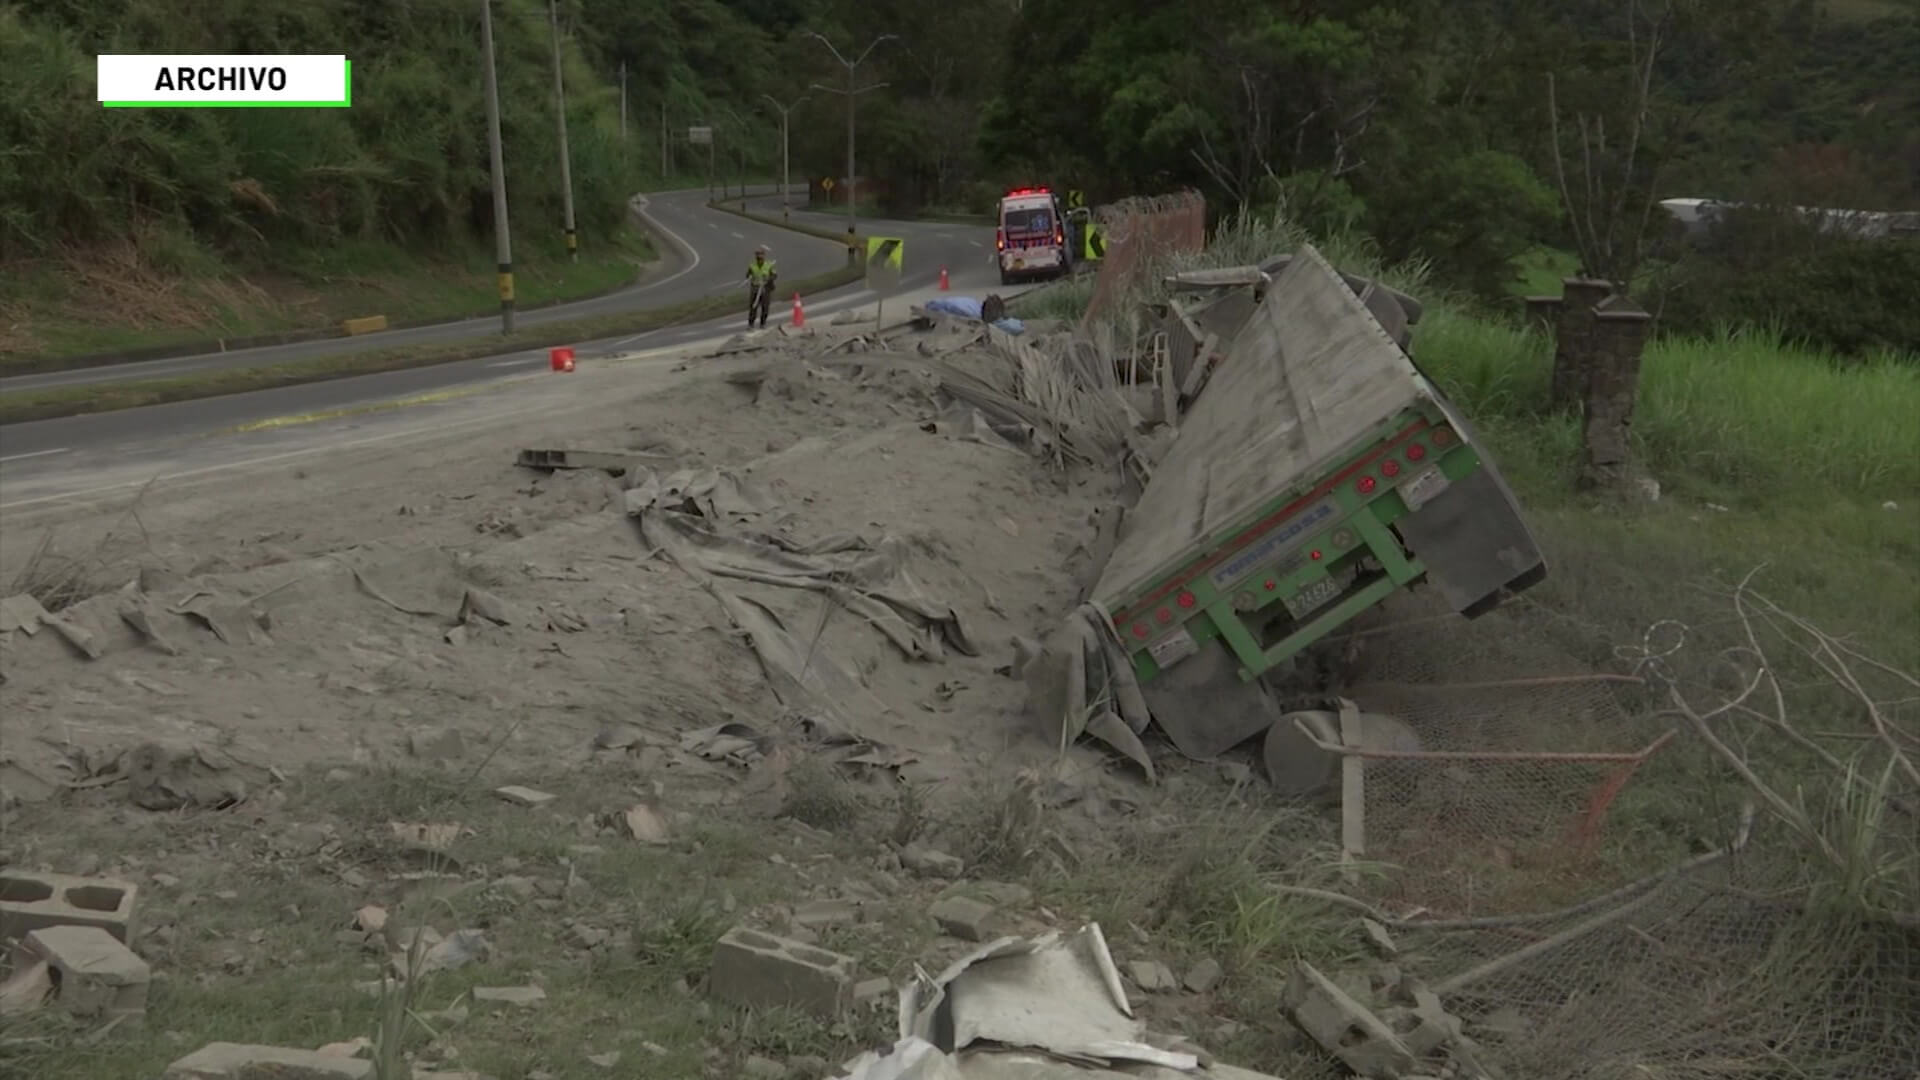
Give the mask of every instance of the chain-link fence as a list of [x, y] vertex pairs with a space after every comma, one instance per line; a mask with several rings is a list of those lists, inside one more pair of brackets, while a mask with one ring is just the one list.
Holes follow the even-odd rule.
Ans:
[[1141, 275], [1168, 256], [1199, 252], [1206, 244], [1205, 198], [1193, 191], [1160, 196], [1135, 197], [1097, 207], [1092, 214], [1105, 236], [1106, 246], [1081, 326], [1086, 326], [1116, 304], [1121, 303]]
[[1418, 737], [1418, 749], [1363, 753], [1364, 862], [1355, 895], [1376, 908], [1405, 952], [1397, 963], [1435, 992], [1508, 1078], [1719, 1080], [1729, 1077], [1920, 1079], [1920, 784], [1913, 770], [1920, 682], [1875, 662], [1756, 597], [1737, 598], [1736, 635], [1721, 643], [1664, 623], [1621, 655], [1614, 671], [1581, 670], [1560, 617], [1526, 601], [1466, 624], [1408, 596], [1356, 634], [1348, 696], [1365, 716], [1390, 715]]

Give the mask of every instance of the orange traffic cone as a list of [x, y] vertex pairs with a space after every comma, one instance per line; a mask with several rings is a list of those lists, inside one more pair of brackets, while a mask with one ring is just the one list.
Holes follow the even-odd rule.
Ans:
[[555, 347], [550, 350], [550, 367], [553, 372], [570, 373], [575, 370], [573, 349], [569, 347]]
[[805, 321], [804, 312], [800, 296], [797, 292], [794, 294], [791, 318], [791, 327], [800, 328], [804, 327]]
[[949, 277], [947, 268], [943, 266], [940, 270], [938, 289], [941, 291], [950, 291]]

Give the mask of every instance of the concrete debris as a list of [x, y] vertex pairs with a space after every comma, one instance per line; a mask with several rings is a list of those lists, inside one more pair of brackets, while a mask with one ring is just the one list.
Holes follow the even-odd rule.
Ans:
[[1176, 990], [1180, 984], [1171, 969], [1159, 961], [1137, 960], [1128, 962], [1127, 969], [1128, 975], [1140, 989], [1149, 993], [1167, 993]]
[[53, 994], [54, 986], [50, 965], [43, 959], [24, 964], [16, 963], [12, 974], [4, 983], [0, 983], [0, 1017], [10, 1017], [32, 1012], [42, 1007]]
[[381, 933], [387, 925], [389, 920], [387, 909], [377, 905], [365, 905], [357, 911], [355, 917], [355, 928], [366, 933]]
[[1393, 1029], [1310, 964], [1299, 962], [1289, 980], [1284, 1002], [1298, 1025], [1325, 1050], [1339, 1059], [1358, 1075], [1376, 1080], [1400, 1080], [1413, 1070], [1415, 1055], [1400, 1039]]
[[510, 802], [527, 807], [537, 807], [552, 802], [557, 796], [519, 785], [510, 785], [495, 789], [496, 796]]
[[544, 1003], [546, 996], [545, 990], [537, 986], [520, 986], [518, 987], [475, 987], [471, 992], [474, 1002], [478, 1004], [502, 1004], [529, 1007]]
[[979, 942], [987, 940], [990, 926], [996, 910], [989, 904], [961, 894], [938, 900], [929, 911], [944, 933], [966, 941]]
[[115, 879], [9, 870], [0, 873], [0, 941], [21, 940], [37, 929], [65, 927], [97, 927], [125, 945], [133, 940], [135, 904], [138, 892], [136, 884]]
[[636, 804], [623, 813], [621, 820], [627, 832], [640, 843], [652, 846], [662, 846], [671, 842], [671, 830], [666, 820], [658, 811], [644, 804]]
[[853, 958], [740, 925], [723, 935], [715, 947], [709, 978], [710, 993], [731, 1004], [751, 1008], [790, 1007], [831, 1019], [843, 1014], [853, 1003]]
[[214, 1042], [172, 1063], [163, 1075], [163, 1080], [250, 1080], [255, 1077], [270, 1076], [277, 1080], [373, 1080], [374, 1064], [368, 1060], [291, 1048]]
[[601, 1068], [610, 1069], [616, 1067], [622, 1058], [622, 1054], [617, 1051], [606, 1052], [606, 1053], [586, 1055], [586, 1059], [589, 1063]]
[[130, 801], [144, 809], [158, 811], [189, 809], [225, 809], [247, 798], [248, 786], [237, 762], [223, 752], [206, 747], [183, 750], [166, 748], [154, 743], [146, 743], [129, 752], [123, 767], [128, 776]]
[[861, 921], [863, 914], [859, 901], [845, 899], [829, 899], [809, 902], [794, 908], [792, 920], [795, 924], [815, 930], [856, 924]]
[[331, 1043], [319, 1048], [316, 1052], [322, 1056], [352, 1058], [364, 1056], [370, 1053], [373, 1048], [373, 1041], [366, 1036], [360, 1036], [348, 1041]]
[[1198, 961], [1188, 972], [1182, 982], [1187, 990], [1196, 994], [1206, 994], [1218, 985], [1224, 974], [1222, 967], [1216, 960], [1209, 957]]
[[856, 1005], [869, 1005], [881, 1003], [893, 990], [892, 981], [884, 977], [878, 977], [860, 981], [853, 987], [853, 999]]
[[918, 844], [908, 844], [900, 852], [901, 864], [907, 869], [921, 875], [931, 877], [958, 878], [964, 870], [964, 862], [955, 856]]
[[41, 626], [50, 618], [50, 614], [35, 596], [23, 593], [0, 599], [0, 633], [17, 630], [30, 636], [36, 634]]
[[1097, 923], [1070, 934], [1054, 932], [1030, 939], [1004, 937], [957, 961], [936, 978], [921, 972], [901, 1000], [901, 1039], [886, 1051], [870, 1051], [844, 1066], [841, 1074], [855, 1080], [1090, 1080], [1094, 1078], [1200, 1076], [1218, 1080], [1276, 1080], [1209, 1059], [1203, 1067], [1201, 1052], [1178, 1039], [1149, 1032], [1133, 1014]]
[[414, 823], [389, 821], [389, 829], [398, 845], [405, 851], [438, 855], [447, 853], [460, 834], [461, 826], [453, 823]]

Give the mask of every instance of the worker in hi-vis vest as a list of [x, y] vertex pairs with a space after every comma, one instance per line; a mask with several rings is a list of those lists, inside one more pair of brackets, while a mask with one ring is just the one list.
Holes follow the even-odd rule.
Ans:
[[750, 329], [757, 325], [764, 328], [768, 317], [771, 298], [777, 277], [776, 263], [768, 257], [768, 249], [764, 245], [757, 247], [746, 273], [746, 279], [750, 287], [748, 323]]

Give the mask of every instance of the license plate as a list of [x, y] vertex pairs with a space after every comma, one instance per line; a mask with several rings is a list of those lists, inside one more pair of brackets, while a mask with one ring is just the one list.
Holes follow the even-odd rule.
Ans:
[[1342, 589], [1340, 583], [1332, 578], [1323, 578], [1305, 586], [1291, 597], [1285, 598], [1283, 602], [1290, 615], [1297, 620], [1317, 609], [1338, 595]]
[[1417, 511], [1434, 498], [1446, 490], [1450, 483], [1447, 477], [1436, 467], [1431, 467], [1412, 477], [1400, 485], [1399, 493], [1410, 511]]
[[1014, 269], [1022, 269], [1025, 265], [1025, 260], [1018, 258], [1013, 260], [1012, 265]]
[[1148, 650], [1159, 669], [1165, 670], [1180, 660], [1192, 655], [1198, 650], [1197, 643], [1190, 633], [1183, 627], [1175, 630], [1150, 644]]

